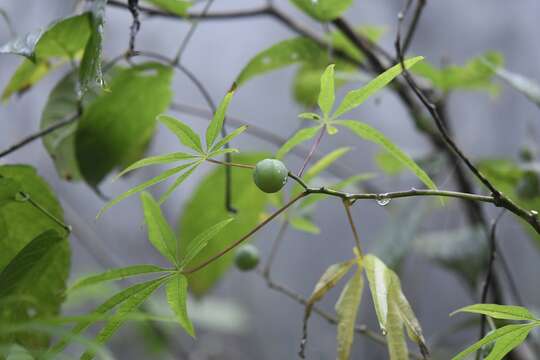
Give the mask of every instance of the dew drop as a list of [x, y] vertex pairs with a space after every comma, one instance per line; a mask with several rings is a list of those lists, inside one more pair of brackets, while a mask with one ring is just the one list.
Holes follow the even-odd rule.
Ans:
[[376, 200], [378, 205], [383, 206], [385, 206], [389, 204], [391, 200], [391, 198], [387, 197], [387, 194], [379, 194]]
[[381, 332], [382, 335], [385, 336], [387, 335], [387, 331], [384, 329], [382, 329]]

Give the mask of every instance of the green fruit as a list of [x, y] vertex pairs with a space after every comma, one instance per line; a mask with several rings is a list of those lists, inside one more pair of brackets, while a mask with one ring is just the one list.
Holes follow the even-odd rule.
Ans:
[[287, 181], [288, 175], [288, 170], [285, 165], [281, 161], [274, 159], [265, 159], [257, 163], [253, 175], [253, 179], [258, 188], [264, 192], [269, 193], [273, 193], [277, 192], [283, 188]]
[[540, 195], [540, 180], [538, 174], [532, 171], [527, 171], [519, 181], [517, 186], [516, 191], [519, 197], [523, 199], [536, 197]]
[[249, 271], [253, 269], [258, 265], [260, 258], [258, 249], [254, 246], [250, 244], [246, 244], [238, 248], [235, 255], [235, 264], [238, 269], [242, 271]]

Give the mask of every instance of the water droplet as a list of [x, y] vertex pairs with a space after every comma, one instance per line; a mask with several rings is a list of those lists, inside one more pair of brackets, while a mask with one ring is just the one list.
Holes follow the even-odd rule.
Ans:
[[537, 211], [533, 210], [531, 210], [530, 213], [534, 216], [538, 216], [539, 214]]
[[382, 329], [381, 332], [382, 335], [385, 336], [387, 335], [387, 331], [384, 329]]
[[389, 204], [391, 200], [391, 198], [389, 198], [387, 194], [379, 194], [376, 200], [378, 205], [383, 206], [385, 206]]

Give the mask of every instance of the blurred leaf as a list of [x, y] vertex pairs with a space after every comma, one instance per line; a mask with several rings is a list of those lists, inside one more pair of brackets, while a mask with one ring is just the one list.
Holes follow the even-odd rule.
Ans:
[[317, 20], [326, 22], [334, 19], [338, 17], [343, 13], [350, 7], [354, 0], [291, 0], [296, 6], [310, 16]]
[[179, 259], [177, 239], [172, 229], [163, 215], [158, 204], [150, 194], [144, 191], [141, 195], [141, 201], [143, 205], [143, 209], [146, 223], [148, 228], [148, 237], [153, 246], [172, 264], [179, 265]]
[[92, 2], [91, 23], [91, 34], [86, 44], [83, 56], [81, 60], [79, 78], [80, 76], [80, 92], [83, 94], [93, 87], [102, 87], [104, 83], [103, 81], [102, 64], [102, 47], [104, 28], [104, 19], [107, 0], [96, 0]]
[[281, 159], [291, 150], [300, 144], [313, 138], [320, 130], [322, 125], [317, 125], [317, 126], [305, 128], [299, 130], [281, 146], [281, 148], [277, 151], [276, 156], [277, 159]]
[[256, 76], [278, 69], [297, 63], [309, 61], [320, 56], [323, 51], [317, 43], [310, 39], [301, 37], [291, 39], [282, 41], [259, 53], [249, 61], [238, 76], [236, 82], [238, 86], [242, 85], [250, 79]]
[[322, 299], [327, 292], [336, 286], [339, 281], [345, 276], [351, 267], [355, 264], [355, 259], [331, 265], [323, 274], [317, 283], [308, 300], [307, 307], [312, 307], [314, 303]]
[[[5, 198], [0, 203], [0, 259], [0, 272], [8, 271], [13, 261], [22, 262], [30, 250], [37, 244], [50, 246], [50, 251], [44, 248], [38, 247], [44, 251], [40, 260], [30, 268], [17, 266], [17, 271], [24, 271], [24, 280], [15, 283], [0, 281], [0, 292], [9, 291], [10, 297], [22, 299], [1, 306], [0, 323], [4, 325], [25, 321], [31, 318], [41, 318], [57, 314], [64, 299], [63, 295], [70, 266], [70, 253], [69, 244], [65, 239], [65, 230], [49, 217], [44, 214], [27, 201], [23, 202]], [[2, 165], [0, 169], [0, 178], [3, 184], [11, 184], [9, 188], [23, 191], [34, 201], [58, 219], [63, 219], [63, 210], [48, 184], [31, 167], [22, 165]], [[9, 335], [21, 344], [31, 349], [46, 346], [48, 341], [45, 335], [28, 332]], [[7, 340], [0, 336], [0, 342]]]
[[[501, 66], [504, 62], [503, 56], [499, 53], [495, 52], [488, 52], [481, 56], [472, 59], [463, 66], [458, 66], [452, 65], [443, 67], [440, 69], [435, 67], [427, 62], [423, 62], [414, 67], [412, 71], [416, 74], [424, 77], [430, 80], [434, 86], [445, 92], [453, 90], [486, 90], [495, 95], [498, 91], [499, 87], [492, 81], [495, 74], [495, 69]], [[493, 65], [491, 66], [487, 65], [486, 61]]]
[[167, 189], [160, 197], [158, 203], [160, 205], [164, 203], [165, 201], [169, 199], [172, 194], [187, 178], [193, 174], [193, 173], [204, 160], [199, 160], [191, 165], [189, 168], [177, 177], [177, 178]]
[[185, 254], [180, 265], [180, 268], [183, 268], [191, 263], [192, 260], [197, 257], [198, 254], [208, 245], [209, 241], [213, 239], [217, 234], [233, 220], [233, 218], [229, 218], [218, 223], [206, 229], [192, 240], [189, 243], [186, 248]]
[[386, 334], [388, 351], [389, 351], [389, 360], [409, 360], [409, 354], [404, 332], [403, 329], [404, 322], [399, 313], [397, 303], [391, 302], [388, 304], [387, 321]]
[[375, 155], [375, 162], [378, 167], [387, 174], [392, 176], [400, 173], [407, 168], [402, 162], [397, 159], [393, 155], [386, 151], [381, 151]]
[[189, 317], [187, 310], [188, 282], [186, 277], [179, 273], [166, 282], [166, 294], [169, 305], [175, 314], [178, 322], [182, 327], [190, 336], [195, 337], [195, 331], [192, 323]]
[[132, 164], [115, 176], [115, 180], [116, 179], [133, 170], [152, 165], [157, 165], [166, 164], [179, 161], [186, 160], [191, 160], [197, 158], [197, 155], [180, 152], [171, 153], [144, 158]]
[[228, 108], [233, 96], [234, 91], [230, 91], [224, 98], [217, 108], [212, 120], [209, 124], [206, 131], [206, 139], [207, 151], [210, 151], [223, 126], [223, 124], [226, 114]]
[[473, 353], [484, 346], [495, 341], [498, 342], [501, 341], [501, 345], [497, 347], [497, 342], [492, 351], [493, 352], [497, 348], [497, 353], [490, 354], [486, 359], [495, 360], [503, 359], [504, 355], [523, 342], [529, 333], [538, 324], [520, 324], [518, 325], [507, 325], [497, 329], [484, 337], [484, 338], [475, 343], [452, 358], [452, 360], [458, 360], [465, 359], [468, 355]]
[[[162, 278], [146, 282], [147, 286], [138, 292], [134, 293], [123, 301], [116, 312], [106, 323], [96, 336], [96, 342], [99, 344], [105, 344], [116, 332], [128, 318], [130, 314], [137, 310], [152, 293], [154, 293], [164, 282], [168, 280], [167, 276]], [[81, 356], [81, 360], [91, 360], [94, 356], [93, 352], [88, 350]]]
[[319, 234], [320, 230], [318, 226], [309, 219], [307, 217], [301, 216], [294, 216], [289, 219], [289, 223], [294, 229], [308, 233], [313, 234]]
[[424, 183], [429, 189], [436, 190], [437, 188], [435, 184], [424, 170], [405, 153], [399, 148], [383, 134], [374, 128], [364, 123], [353, 120], [338, 120], [333, 122], [334, 124], [343, 126], [349, 128], [354, 133], [361, 138], [375, 143], [381, 146], [390, 154], [391, 154], [413, 172], [422, 183]]
[[534, 315], [533, 316], [527, 308], [519, 306], [502, 305], [494, 304], [475, 304], [473, 305], [467, 306], [454, 311], [451, 315], [462, 312], [482, 314], [490, 317], [496, 319], [515, 320], [530, 321], [538, 320]]
[[14, 93], [20, 94], [24, 93], [48, 74], [52, 70], [57, 66], [46, 61], [34, 62], [25, 58], [19, 66], [4, 89], [1, 98], [2, 101], [7, 101]]
[[[334, 48], [343, 51], [357, 61], [362, 62], [365, 60], [365, 56], [351, 40], [345, 35], [340, 31], [335, 31], [330, 34], [330, 40]], [[355, 28], [354, 31], [358, 34], [364, 37], [374, 43], [378, 42], [384, 33], [386, 28], [378, 26], [369, 26], [363, 25]]]
[[162, 10], [181, 16], [187, 15], [187, 10], [193, 5], [192, 1], [182, 0], [143, 0], [149, 3]]
[[[247, 130], [248, 127], [249, 126], [245, 125], [238, 128], [231, 132], [226, 136], [215, 144], [210, 150], [210, 154], [209, 155], [215, 156], [214, 153], [218, 151], [224, 146], [235, 138], [242, 133]], [[235, 149], [225, 149], [226, 151], [233, 150]]]
[[337, 351], [339, 360], [349, 360], [351, 349], [354, 339], [354, 335], [357, 315], [362, 295], [364, 283], [361, 270], [360, 268], [347, 283], [342, 292], [335, 306], [338, 320], [337, 331]]
[[487, 242], [486, 233], [479, 227], [463, 227], [457, 229], [446, 231], [433, 231], [422, 234], [415, 240], [414, 245], [417, 252], [431, 260], [436, 262], [463, 277], [468, 285], [474, 288], [478, 281], [478, 277], [485, 269], [486, 264]]
[[172, 132], [175, 134], [179, 141], [179, 142], [197, 152], [202, 154], [204, 152], [202, 146], [200, 138], [198, 134], [190, 127], [184, 123], [177, 119], [171, 116], [167, 115], [159, 115], [158, 120], [168, 128]]
[[0, 47], [0, 54], [12, 54], [24, 56], [30, 59], [32, 59], [34, 55], [34, 50], [36, 45], [40, 38], [43, 34], [44, 30], [43, 29], [39, 29], [13, 39]]
[[500, 64], [493, 64], [490, 62], [489, 64], [495, 72], [497, 76], [506, 82], [510, 86], [519, 92], [524, 95], [530, 100], [537, 105], [540, 106], [540, 85], [539, 83], [529, 79], [526, 77], [516, 73], [511, 72], [501, 67], [500, 68]]
[[172, 69], [166, 66], [155, 63], [145, 63], [126, 69], [120, 69], [111, 82], [111, 91], [98, 98], [87, 107], [78, 125], [75, 138], [77, 159], [80, 171], [85, 180], [93, 187], [97, 186], [110, 171], [119, 166], [124, 166], [137, 159], [145, 149], [153, 134], [156, 122], [156, 116], [168, 107], [172, 96], [171, 89]]
[[0, 175], [0, 207], [6, 203], [14, 200], [17, 193], [21, 191], [21, 187], [19, 183], [13, 179], [7, 178]]
[[316, 176], [318, 175], [351, 150], [351, 148], [347, 147], [341, 147], [331, 152], [323, 157], [310, 167], [308, 171], [307, 170], [304, 177], [304, 181], [308, 182]]
[[161, 273], [168, 270], [154, 265], [134, 265], [129, 267], [111, 269], [99, 274], [96, 274], [84, 277], [76, 281], [69, 289], [70, 292], [85, 287], [108, 281], [121, 280], [130, 277], [146, 274]]
[[[391, 81], [402, 73], [402, 68], [401, 64], [397, 64], [378, 76], [367, 84], [359, 89], [350, 91], [344, 98], [338, 108], [333, 115], [333, 118], [337, 118], [347, 112], [359, 106], [360, 105], [371, 96], [389, 84]], [[409, 69], [425, 58], [419, 56], [417, 57], [411, 58], [404, 61], [404, 65], [406, 69]]]
[[323, 73], [320, 79], [320, 91], [318, 99], [318, 104], [325, 118], [328, 118], [334, 104], [335, 99], [334, 78], [334, 70], [335, 64], [330, 64]]
[[[195, 237], [209, 227], [231, 216], [225, 208], [225, 167], [219, 166], [200, 181], [197, 188], [193, 191], [185, 206], [179, 222], [180, 243], [184, 254], [186, 248]], [[244, 235], [260, 222], [268, 196], [257, 188], [253, 183], [251, 170], [232, 168], [232, 204], [238, 211], [234, 220], [220, 236], [219, 241], [210, 242], [194, 260], [194, 264], [205, 260], [214, 255]], [[196, 296], [201, 296], [208, 292], [232, 265], [234, 254], [228, 253], [218, 260], [189, 276], [190, 289]], [[233, 156], [234, 161], [245, 164], [253, 164], [269, 156], [268, 154], [247, 154], [245, 155]]]

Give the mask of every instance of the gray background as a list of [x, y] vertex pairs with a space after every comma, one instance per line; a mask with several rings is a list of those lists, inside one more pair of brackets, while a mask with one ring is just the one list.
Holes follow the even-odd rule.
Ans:
[[[540, 47], [537, 37], [540, 32], [540, 2], [536, 0], [477, 0], [429, 1], [410, 52], [425, 56], [434, 64], [444, 58], [460, 63], [489, 49], [504, 53], [507, 68], [539, 80]], [[211, 294], [219, 300], [233, 300], [242, 306], [242, 313], [249, 315], [248, 331], [235, 335], [200, 328], [198, 341], [194, 343], [176, 328], [172, 335], [184, 348], [192, 350], [194, 359], [293, 359], [298, 349], [303, 308], [282, 295], [267, 288], [258, 276], [233, 270]], [[40, 142], [36, 142], [0, 161], [8, 163], [29, 163], [36, 167], [57, 192], [65, 208], [67, 220], [74, 225], [76, 235], [72, 237], [73, 274], [100, 269], [88, 250], [100, 256], [111, 256], [121, 265], [162, 261], [145, 240], [145, 230], [139, 226], [141, 215], [137, 199], [133, 198], [118, 205], [97, 222], [93, 218], [103, 203], [86, 185], [67, 183], [59, 179]], [[451, 95], [450, 111], [458, 143], [471, 156], [514, 157], [539, 118], [539, 109], [511, 90], [505, 88], [497, 99], [479, 91]], [[235, 21], [201, 23], [184, 57], [184, 64], [200, 77], [217, 102], [248, 59], [271, 44], [295, 35], [270, 17]], [[351, 237], [337, 201], [327, 201], [315, 216], [323, 232], [316, 237], [290, 231], [275, 266], [275, 279], [306, 295], [327, 266], [350, 255]], [[457, 320], [447, 318], [450, 312], [473, 301], [458, 278], [417, 256], [407, 257], [401, 273], [403, 286], [429, 338]], [[299, 125], [296, 115], [303, 110], [291, 100], [290, 83], [294, 70], [290, 68], [257, 78], [238, 91], [229, 113], [283, 136], [287, 136]], [[425, 139], [416, 134], [401, 104], [391, 93], [384, 93], [353, 112], [354, 117], [375, 125], [409, 153], [420, 154], [430, 151]], [[36, 130], [49, 91], [62, 74], [59, 70], [22, 97], [0, 106], [0, 143], [3, 148]], [[515, 220], [509, 215], [503, 221], [499, 235], [502, 247], [510, 259], [522, 293], [530, 306], [539, 306], [537, 279], [538, 253]], [[0, 0], [0, 6], [10, 14], [19, 33], [27, 32], [72, 12], [73, 1]], [[144, 20], [137, 47], [173, 56], [189, 25], [184, 22], [156, 18]], [[394, 0], [376, 1], [357, 1], [345, 16], [353, 24], [385, 25], [387, 31], [381, 43], [391, 51], [397, 14], [403, 2]], [[395, 201], [384, 209], [375, 203], [361, 202], [353, 209], [366, 249], [374, 249], [377, 236], [387, 225]], [[343, 160], [351, 174], [375, 169], [372, 160], [377, 148], [341, 133], [322, 144], [321, 153], [349, 143], [356, 149]], [[107, 16], [105, 54], [111, 58], [125, 49], [131, 17], [127, 11], [110, 8]], [[314, 316], [311, 320], [308, 359], [328, 359], [335, 357], [335, 328]], [[119, 359], [146, 359], [135, 339], [141, 335], [130, 327], [117, 336], [111, 346]], [[449, 229], [461, 223], [458, 207], [451, 206], [424, 221], [423, 228]], [[175, 77], [175, 100], [204, 107], [204, 103], [196, 89], [180, 74]], [[195, 177], [179, 190], [165, 207], [170, 220], [175, 219], [197, 182]], [[106, 194], [116, 194], [156, 173], [155, 169], [141, 170], [129, 179], [112, 184], [105, 180], [103, 189]], [[387, 358], [384, 348], [358, 337], [354, 350], [355, 358]], [[176, 149], [175, 139], [160, 128], [149, 153], [156, 154]], [[276, 150], [273, 146], [249, 136], [244, 136], [234, 144], [244, 150]], [[4, 86], [20, 60], [13, 56], [1, 56], [0, 84]], [[411, 176], [377, 183], [384, 190], [406, 189], [416, 183]], [[216, 1], [213, 10], [250, 8], [262, 1]], [[257, 243], [265, 255], [277, 228], [271, 225], [257, 236]], [[370, 301], [366, 295], [358, 320], [376, 329]], [[284, 1], [276, 1], [277, 6], [286, 9], [318, 32], [322, 29]], [[448, 343], [458, 347], [470, 339], [462, 334], [448, 338]], [[184, 115], [199, 131], [204, 129], [204, 121]], [[6, 28], [0, 24], [0, 44], [10, 39]], [[287, 161], [293, 169], [300, 165], [299, 159], [292, 157]], [[334, 296], [322, 305], [331, 311]], [[440, 181], [439, 186], [453, 186]]]

